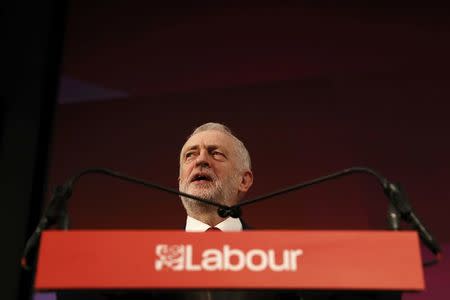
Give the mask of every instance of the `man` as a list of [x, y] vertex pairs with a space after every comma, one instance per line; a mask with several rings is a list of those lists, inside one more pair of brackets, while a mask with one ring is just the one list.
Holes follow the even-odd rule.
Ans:
[[[236, 205], [250, 188], [253, 182], [253, 175], [251, 169], [251, 161], [250, 156], [244, 144], [231, 133], [230, 129], [220, 123], [207, 123], [195, 129], [182, 148], [180, 155], [179, 186], [180, 191], [213, 201], [219, 204], [230, 206]], [[243, 229], [243, 225], [240, 219], [231, 218], [223, 219], [217, 213], [217, 207], [199, 202], [186, 197], [180, 197], [187, 213], [186, 231], [205, 231], [212, 227], [225, 231], [239, 231]]]
[[[179, 190], [185, 193], [193, 195], [221, 204], [228, 206], [236, 205], [242, 199], [253, 183], [253, 174], [251, 170], [251, 161], [249, 153], [243, 143], [233, 135], [230, 129], [224, 125], [217, 123], [206, 123], [195, 129], [182, 148], [180, 155], [179, 184]], [[248, 227], [238, 218], [222, 218], [217, 213], [217, 207], [199, 202], [186, 197], [180, 197], [187, 213], [186, 231], [195, 232], [201, 232], [213, 229], [224, 231], [240, 231]], [[187, 291], [171, 294], [169, 298], [176, 299], [297, 299], [293, 293], [268, 291], [219, 290], [221, 291]]]
[[[206, 123], [195, 129], [182, 148], [180, 155], [179, 182], [179, 190], [221, 204], [229, 206], [235, 205], [241, 200], [252, 185], [253, 181], [250, 156], [244, 144], [234, 136], [228, 127], [218, 123]], [[282, 300], [299, 299], [303, 300], [312, 299], [331, 299], [335, 300], [366, 299], [364, 293], [338, 298], [336, 294], [325, 292], [319, 295], [314, 293], [310, 295], [305, 292], [298, 293], [289, 291], [250, 290], [194, 290], [184, 291], [176, 291], [128, 292], [118, 292], [110, 294], [98, 295], [99, 299], [155, 300], [164, 299], [193, 300], [221, 300], [278, 299]], [[217, 208], [185, 197], [180, 197], [187, 213], [186, 231], [201, 232], [214, 228], [224, 231], [240, 231], [247, 228], [240, 219], [230, 218], [221, 218], [217, 213]], [[79, 295], [72, 296], [69, 292], [63, 300], [80, 300]], [[90, 300], [94, 298], [89, 295]]]

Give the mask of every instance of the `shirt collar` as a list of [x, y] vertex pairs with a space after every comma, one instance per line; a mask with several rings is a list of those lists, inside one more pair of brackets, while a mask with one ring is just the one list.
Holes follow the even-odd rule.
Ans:
[[[243, 227], [241, 222], [239, 218], [233, 218], [229, 217], [215, 226], [217, 228], [221, 230], [222, 231], [242, 231]], [[203, 232], [207, 230], [210, 226], [196, 219], [189, 216], [187, 216], [186, 225], [185, 230], [188, 232]]]

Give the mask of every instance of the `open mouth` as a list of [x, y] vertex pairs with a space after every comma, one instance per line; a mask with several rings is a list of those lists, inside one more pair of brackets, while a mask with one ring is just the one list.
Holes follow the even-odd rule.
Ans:
[[213, 178], [209, 175], [200, 173], [200, 174], [195, 174], [191, 180], [191, 184], [192, 182], [197, 183], [205, 183], [212, 182], [213, 180]]

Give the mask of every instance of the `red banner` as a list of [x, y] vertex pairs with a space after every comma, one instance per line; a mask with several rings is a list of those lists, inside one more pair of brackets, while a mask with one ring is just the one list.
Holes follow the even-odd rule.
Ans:
[[422, 290], [424, 286], [418, 240], [416, 232], [358, 231], [256, 231], [192, 233], [168, 231], [45, 231], [42, 236], [35, 286], [40, 290], [77, 289], [164, 289], [168, 288], [187, 289], [191, 288], [274, 289], [328, 289], [409, 290]]

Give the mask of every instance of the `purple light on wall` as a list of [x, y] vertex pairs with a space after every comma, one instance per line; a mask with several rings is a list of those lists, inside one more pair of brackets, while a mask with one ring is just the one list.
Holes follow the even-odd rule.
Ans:
[[34, 300], [56, 300], [56, 294], [54, 293], [49, 292], [47, 293], [35, 293], [33, 299]]
[[63, 104], [68, 103], [82, 102], [96, 100], [94, 101], [105, 100], [110, 100], [116, 98], [123, 98], [128, 96], [127, 92], [102, 87], [92, 83], [84, 81], [73, 79], [66, 76], [62, 76], [60, 80], [60, 85], [59, 89], [58, 102]]
[[[450, 243], [445, 244], [441, 245], [442, 249], [443, 258], [438, 264], [428, 267], [424, 269], [425, 284], [426, 288], [424, 292], [418, 293], [405, 293], [402, 300], [417, 300], [448, 299], [449, 291], [449, 279], [450, 261], [447, 256], [450, 252]], [[423, 261], [430, 261], [432, 258], [428, 250], [423, 250]]]

